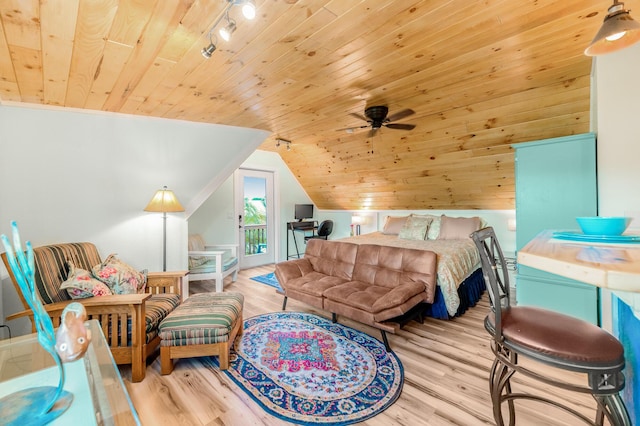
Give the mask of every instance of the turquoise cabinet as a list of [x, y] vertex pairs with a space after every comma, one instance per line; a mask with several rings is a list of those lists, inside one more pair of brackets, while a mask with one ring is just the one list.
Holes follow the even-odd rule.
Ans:
[[[565, 230], [575, 230], [579, 228], [575, 218], [579, 216], [597, 216], [596, 145], [595, 134], [589, 133], [579, 135], [513, 145], [515, 149], [516, 197], [516, 246], [518, 251], [544, 229]], [[516, 300], [519, 305], [531, 305], [543, 307], [584, 319], [598, 325], [599, 292], [596, 287], [565, 278], [532, 268], [520, 266], [516, 280]]]

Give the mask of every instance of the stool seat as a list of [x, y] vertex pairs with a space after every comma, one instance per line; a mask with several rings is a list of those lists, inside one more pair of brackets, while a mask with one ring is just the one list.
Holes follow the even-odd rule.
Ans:
[[[595, 325], [573, 317], [552, 311], [530, 306], [514, 306], [502, 312], [502, 331], [505, 346], [524, 352], [535, 353], [538, 360], [552, 364], [565, 364], [569, 370], [582, 372], [596, 368], [607, 369], [619, 369], [624, 366], [625, 361], [623, 346], [615, 337]], [[495, 318], [493, 312], [486, 317], [485, 326], [491, 334], [495, 333]]]
[[161, 374], [170, 374], [173, 369], [173, 359], [201, 356], [218, 355], [220, 367], [223, 371], [228, 368], [230, 348], [237, 335], [242, 333], [242, 314], [244, 297], [241, 293], [227, 292], [220, 293], [202, 293], [191, 296], [163, 320], [159, 326], [159, 333], [161, 340]]

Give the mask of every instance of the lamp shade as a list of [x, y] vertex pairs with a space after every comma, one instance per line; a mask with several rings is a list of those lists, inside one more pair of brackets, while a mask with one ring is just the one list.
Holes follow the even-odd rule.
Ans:
[[168, 190], [165, 185], [162, 189], [157, 191], [151, 200], [148, 204], [144, 209], [144, 211], [153, 212], [181, 212], [185, 211], [185, 210], [176, 197], [172, 190]]
[[624, 3], [615, 1], [613, 5], [608, 10], [608, 12], [600, 29], [584, 53], [588, 56], [592, 56], [601, 55], [617, 51], [632, 45], [640, 40], [640, 24], [631, 17], [628, 10], [624, 10]]
[[356, 215], [351, 216], [352, 224], [358, 224], [356, 225], [364, 224], [366, 220], [366, 219], [364, 216]]

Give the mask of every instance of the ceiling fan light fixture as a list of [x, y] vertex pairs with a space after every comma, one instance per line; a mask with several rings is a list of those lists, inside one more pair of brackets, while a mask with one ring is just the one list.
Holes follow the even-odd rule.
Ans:
[[231, 36], [236, 29], [236, 21], [227, 19], [227, 25], [223, 27], [219, 30], [219, 33], [222, 39], [226, 41], [230, 40]]
[[640, 24], [631, 17], [629, 11], [624, 8], [624, 3], [616, 0], [609, 8], [607, 14], [601, 27], [589, 46], [585, 49], [584, 54], [588, 56], [596, 56], [614, 52], [630, 46], [640, 41]]

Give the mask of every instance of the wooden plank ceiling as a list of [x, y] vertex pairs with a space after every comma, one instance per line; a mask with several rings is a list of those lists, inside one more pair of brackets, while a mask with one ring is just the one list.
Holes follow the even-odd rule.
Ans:
[[[238, 6], [229, 11], [238, 28], [229, 43], [218, 39], [218, 50], [206, 61], [199, 52], [208, 44], [207, 32], [226, 7], [227, 0], [1, 0], [0, 5], [0, 100], [62, 106], [266, 129], [274, 133], [260, 148], [274, 151], [276, 137], [293, 141], [290, 152], [281, 147], [277, 150], [320, 209], [514, 209], [514, 164], [512, 143], [589, 132], [591, 59], [582, 53], [600, 26], [611, 0], [447, 0], [256, 0], [258, 13], [253, 21], [244, 20]], [[370, 138], [368, 128], [349, 132], [339, 129], [367, 124], [350, 114], [363, 115], [366, 106], [388, 105], [390, 115], [409, 107], [415, 114], [398, 121], [417, 125], [412, 131], [383, 128]]]

